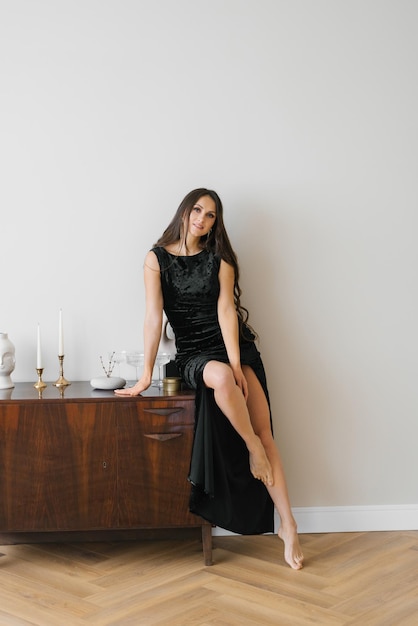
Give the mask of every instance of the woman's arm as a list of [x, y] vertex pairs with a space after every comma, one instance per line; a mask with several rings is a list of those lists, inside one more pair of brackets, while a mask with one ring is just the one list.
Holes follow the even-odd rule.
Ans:
[[144, 267], [144, 275], [146, 307], [144, 325], [144, 366], [142, 376], [133, 387], [114, 391], [118, 395], [138, 395], [150, 386], [152, 381], [152, 374], [158, 349], [162, 331], [163, 307], [163, 299], [161, 286], [160, 271], [158, 260], [154, 252], [150, 251], [145, 258]]
[[218, 318], [230, 365], [232, 369], [236, 383], [241, 389], [245, 398], [248, 396], [248, 389], [247, 382], [241, 368], [239, 340], [239, 330], [238, 317], [234, 300], [234, 281], [235, 279], [234, 268], [222, 259], [219, 272], [220, 292], [218, 300]]

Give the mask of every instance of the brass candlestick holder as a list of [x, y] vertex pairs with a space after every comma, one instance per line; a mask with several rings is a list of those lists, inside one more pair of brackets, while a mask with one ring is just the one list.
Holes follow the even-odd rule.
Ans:
[[52, 384], [55, 386], [59, 388], [67, 386], [71, 384], [70, 382], [65, 379], [63, 371], [63, 367], [64, 355], [58, 355], [60, 372], [59, 378]]
[[[60, 386], [58, 387], [60, 398], [64, 398], [65, 396], [65, 391], [67, 386]], [[69, 386], [72, 383], [68, 383]]]
[[36, 383], [35, 382], [34, 387], [40, 391], [47, 387], [47, 384], [42, 380], [43, 368], [36, 368], [38, 379]]

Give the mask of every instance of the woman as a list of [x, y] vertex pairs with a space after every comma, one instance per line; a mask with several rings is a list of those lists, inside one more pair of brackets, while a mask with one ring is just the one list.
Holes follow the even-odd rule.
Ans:
[[273, 531], [273, 504], [277, 509], [281, 522], [278, 534], [284, 543], [284, 559], [294, 569], [302, 568], [303, 558], [291, 509], [281, 460], [273, 439], [269, 400], [263, 365], [254, 341], [255, 336], [247, 323], [248, 312], [240, 303], [239, 270], [237, 260], [224, 226], [222, 201], [214, 191], [202, 188], [190, 192], [181, 203], [171, 222], [145, 260], [144, 271], [146, 306], [144, 329], [144, 369], [140, 379], [133, 387], [115, 391], [119, 395], [138, 395], [150, 386], [160, 340], [164, 310], [176, 336], [176, 362], [183, 379], [196, 391], [196, 425], [189, 480], [192, 484], [190, 510], [217, 525], [242, 534], [252, 534]]

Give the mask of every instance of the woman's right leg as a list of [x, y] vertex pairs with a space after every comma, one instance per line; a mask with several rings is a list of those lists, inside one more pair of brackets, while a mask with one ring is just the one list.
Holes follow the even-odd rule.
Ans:
[[297, 533], [297, 526], [291, 508], [284, 471], [280, 455], [272, 435], [269, 406], [263, 389], [253, 370], [249, 366], [244, 366], [243, 370], [247, 380], [249, 393], [247, 405], [254, 430], [260, 437], [273, 470], [274, 482], [273, 486], [266, 486], [280, 516], [280, 527], [277, 534], [282, 540], [285, 546], [285, 560], [294, 569], [300, 569], [303, 564], [303, 555]]
[[259, 479], [267, 486], [273, 485], [273, 471], [259, 436], [255, 434], [250, 418], [246, 401], [242, 392], [236, 383], [230, 366], [224, 363], [216, 361], [211, 361], [206, 364], [203, 373], [203, 379], [206, 386], [213, 389], [216, 403], [246, 444], [250, 457], [250, 469], [255, 478]]

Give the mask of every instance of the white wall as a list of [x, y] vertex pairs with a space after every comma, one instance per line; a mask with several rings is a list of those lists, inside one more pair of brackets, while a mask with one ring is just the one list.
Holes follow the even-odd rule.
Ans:
[[214, 187], [224, 200], [227, 226], [241, 261], [244, 301], [261, 336], [261, 348], [269, 377], [276, 435], [285, 462], [293, 504], [300, 507], [418, 503], [418, 403], [416, 383], [418, 359], [417, 232], [417, 123], [418, 97], [416, 76], [418, 4], [408, 0], [159, 0], [0, 0], [0, 162], [1, 250], [0, 331], [8, 332], [16, 347], [15, 381], [35, 380], [36, 325], [41, 323], [46, 381], [57, 378], [58, 309], [63, 307], [65, 332], [65, 374], [70, 381], [100, 375], [99, 356], [111, 350], [141, 348], [144, 301], [141, 266], [144, 255], [166, 226], [183, 195], [196, 186]]

